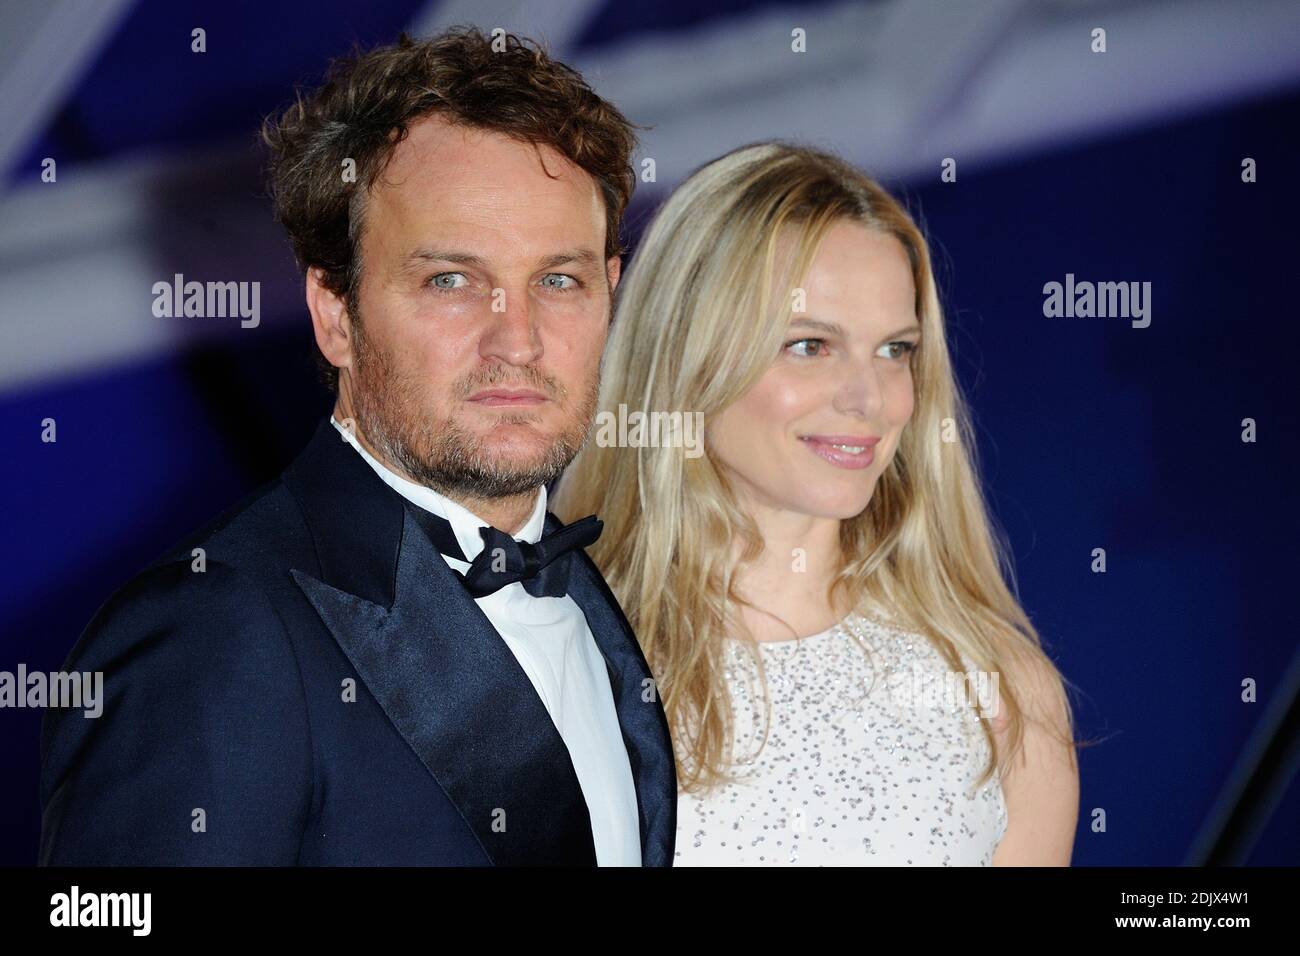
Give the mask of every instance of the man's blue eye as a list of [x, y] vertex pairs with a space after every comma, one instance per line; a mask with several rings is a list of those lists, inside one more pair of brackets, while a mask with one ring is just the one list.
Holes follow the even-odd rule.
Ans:
[[544, 276], [543, 283], [546, 284], [553, 279], [566, 280], [573, 285], [564, 286], [550, 285], [550, 287], [556, 291], [566, 292], [571, 290], [577, 286], [578, 282], [573, 276], [562, 274], [553, 274], [555, 273]]
[[[440, 290], [448, 290], [462, 287], [467, 284], [467, 279], [463, 274], [454, 272], [449, 272], [433, 275], [428, 282], [429, 285]], [[457, 279], [464, 280], [462, 284], [448, 284], [444, 280], [453, 280]]]

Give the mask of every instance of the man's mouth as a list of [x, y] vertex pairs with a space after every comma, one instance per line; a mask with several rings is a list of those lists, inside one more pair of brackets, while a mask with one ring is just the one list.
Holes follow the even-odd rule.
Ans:
[[535, 406], [548, 400], [541, 392], [529, 389], [513, 389], [494, 388], [481, 391], [470, 397], [469, 401], [484, 406]]

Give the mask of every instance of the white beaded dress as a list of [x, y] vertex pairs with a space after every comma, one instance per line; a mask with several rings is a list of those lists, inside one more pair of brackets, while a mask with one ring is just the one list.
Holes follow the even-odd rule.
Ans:
[[990, 749], [973, 706], [975, 681], [954, 676], [943, 657], [924, 636], [856, 611], [828, 630], [802, 638], [757, 644], [765, 665], [772, 714], [765, 744], [762, 686], [748, 650], [728, 638], [726, 677], [732, 701], [736, 735], [732, 769], [743, 778], [704, 794], [679, 793], [675, 866], [827, 865], [940, 866], [988, 865], [1006, 829], [1007, 815], [998, 774], [975, 789]]

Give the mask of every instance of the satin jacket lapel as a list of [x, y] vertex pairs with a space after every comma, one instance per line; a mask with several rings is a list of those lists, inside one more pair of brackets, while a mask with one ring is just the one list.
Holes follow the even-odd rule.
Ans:
[[[588, 810], [567, 750], [534, 687], [508, 647], [419, 526], [409, 504], [380, 480], [326, 419], [295, 474], [286, 471], [286, 482], [299, 493], [316, 535], [323, 580], [296, 568], [292, 575], [389, 719], [460, 811], [493, 864], [595, 865], [596, 860]], [[329, 525], [335, 534], [322, 539], [319, 528]]]
[[[569, 594], [583, 611], [591, 631], [607, 663], [614, 700], [636, 788], [639, 811], [643, 866], [672, 866], [675, 845], [677, 788], [675, 764], [667, 721], [652, 676], [639, 645], [625, 615], [601, 574], [585, 552], [577, 552], [570, 573]], [[559, 519], [548, 511], [545, 528], [548, 533], [561, 526]]]

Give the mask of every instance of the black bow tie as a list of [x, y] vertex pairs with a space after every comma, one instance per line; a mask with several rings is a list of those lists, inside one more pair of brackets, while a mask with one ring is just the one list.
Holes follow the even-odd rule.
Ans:
[[478, 529], [485, 543], [482, 550], [471, 562], [465, 556], [448, 519], [414, 506], [412, 512], [440, 552], [449, 557], [469, 562], [470, 566], [466, 572], [453, 571], [462, 581], [471, 595], [477, 599], [519, 580], [529, 593], [537, 597], [561, 597], [567, 594], [570, 566], [574, 550], [584, 548], [599, 538], [604, 524], [593, 514], [546, 534], [535, 544], [518, 540], [491, 525]]

